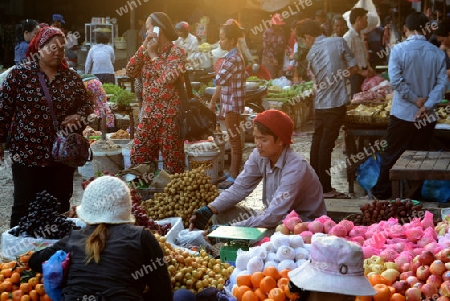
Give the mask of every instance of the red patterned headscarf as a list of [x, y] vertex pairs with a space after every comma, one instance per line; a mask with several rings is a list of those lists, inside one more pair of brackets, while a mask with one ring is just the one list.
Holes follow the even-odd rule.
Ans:
[[[30, 43], [25, 56], [31, 60], [35, 59], [35, 57], [39, 50], [46, 44], [47, 44], [50, 39], [56, 36], [60, 36], [66, 38], [64, 34], [59, 28], [47, 26], [48, 27], [42, 27]], [[58, 68], [59, 69], [68, 69], [69, 67], [65, 57]]]

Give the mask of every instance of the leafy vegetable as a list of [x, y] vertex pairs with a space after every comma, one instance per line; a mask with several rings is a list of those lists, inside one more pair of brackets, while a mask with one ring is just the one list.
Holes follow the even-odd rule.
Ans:
[[120, 108], [120, 106], [124, 107], [128, 107], [132, 102], [136, 102], [136, 97], [135, 93], [133, 93], [125, 89], [121, 89], [120, 87], [120, 90], [116, 92], [112, 98], [111, 97], [111, 102], [113, 102], [117, 103]]
[[120, 90], [124, 90], [122, 88], [116, 85], [110, 83], [106, 83], [102, 85], [107, 95], [108, 94], [115, 94], [119, 92]]

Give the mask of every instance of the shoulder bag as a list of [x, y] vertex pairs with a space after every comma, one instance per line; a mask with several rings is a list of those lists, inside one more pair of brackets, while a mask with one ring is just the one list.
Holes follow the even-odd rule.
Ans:
[[180, 135], [182, 139], [191, 141], [200, 140], [209, 135], [212, 135], [214, 131], [216, 123], [216, 117], [215, 113], [197, 99], [193, 97], [191, 84], [186, 70], [183, 74], [185, 84], [185, 88], [180, 78], [178, 81], [178, 85], [179, 89], [181, 102], [178, 123], [180, 130]]
[[90, 145], [87, 139], [78, 133], [70, 133], [65, 136], [62, 132], [58, 130], [59, 126], [56, 116], [54, 112], [51, 97], [42, 72], [38, 72], [39, 80], [47, 100], [51, 117], [53, 121], [53, 125], [56, 132], [56, 138], [53, 144], [52, 151], [52, 156], [55, 161], [75, 168], [83, 165], [88, 161], [92, 161], [92, 152], [90, 148]]

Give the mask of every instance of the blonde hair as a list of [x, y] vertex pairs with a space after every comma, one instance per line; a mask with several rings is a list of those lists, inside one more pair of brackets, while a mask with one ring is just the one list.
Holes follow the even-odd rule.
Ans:
[[85, 245], [86, 264], [89, 263], [93, 259], [95, 263], [99, 263], [100, 259], [100, 255], [106, 245], [106, 242], [109, 236], [109, 231], [107, 225], [104, 223], [100, 223], [96, 228], [92, 234], [87, 238]]

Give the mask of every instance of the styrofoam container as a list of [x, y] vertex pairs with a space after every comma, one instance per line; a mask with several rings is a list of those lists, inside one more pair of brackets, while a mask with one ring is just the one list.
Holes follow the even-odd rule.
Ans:
[[182, 218], [178, 217], [174, 217], [172, 218], [168, 218], [156, 221], [154, 222], [160, 225], [165, 225], [163, 224], [171, 223], [171, 228], [167, 234], [165, 236], [168, 242], [175, 245], [175, 241], [178, 236], [178, 235], [184, 228]]
[[127, 169], [131, 167], [131, 163], [130, 154], [131, 150], [125, 147], [123, 147], [122, 150], [123, 163], [124, 169]]

